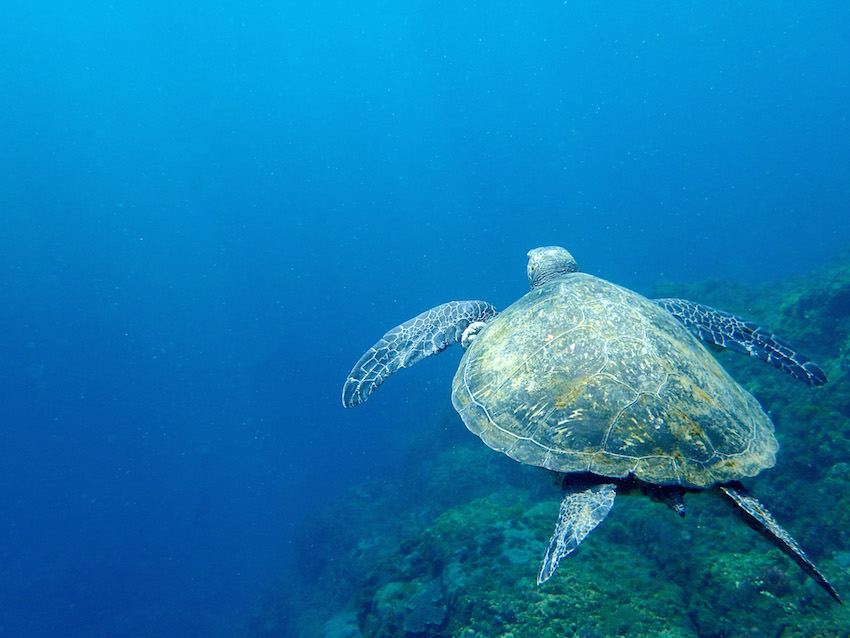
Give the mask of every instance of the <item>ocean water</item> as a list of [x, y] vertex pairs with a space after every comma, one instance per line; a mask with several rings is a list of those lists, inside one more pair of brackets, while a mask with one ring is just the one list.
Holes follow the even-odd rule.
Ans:
[[231, 636], [242, 630], [257, 601], [292, 569], [299, 524], [353, 486], [403, 476], [409, 446], [433, 425], [434, 410], [445, 402], [459, 351], [430, 360], [387, 383], [367, 407], [344, 411], [339, 390], [352, 363], [386, 329], [446, 299], [482, 298], [503, 308], [526, 291], [525, 253], [536, 245], [564, 244], [586, 270], [647, 294], [658, 284], [719, 278], [754, 285], [813, 270], [847, 247], [850, 236], [850, 123], [850, 6], [845, 2], [794, 3], [456, 2], [64, 2], [9, 2], [0, 25], [0, 326], [0, 393], [0, 635], [41, 637]]

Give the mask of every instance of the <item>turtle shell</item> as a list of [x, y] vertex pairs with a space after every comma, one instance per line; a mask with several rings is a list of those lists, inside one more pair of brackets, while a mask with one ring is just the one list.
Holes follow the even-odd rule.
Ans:
[[573, 273], [531, 290], [483, 329], [464, 355], [453, 381], [452, 402], [467, 427], [489, 446], [521, 462], [564, 473], [589, 472], [608, 477], [624, 477], [631, 474], [650, 483], [702, 488], [756, 474], [774, 464], [777, 447], [773, 425], [754, 397], [733, 380], [708, 351], [673, 317], [653, 302], [629, 290], [584, 273]]

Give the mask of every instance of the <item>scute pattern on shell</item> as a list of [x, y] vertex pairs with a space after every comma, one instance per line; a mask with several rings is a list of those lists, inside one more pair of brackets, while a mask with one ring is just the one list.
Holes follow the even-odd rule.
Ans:
[[709, 352], [667, 312], [640, 295], [590, 275], [576, 272], [530, 291], [485, 328], [465, 354], [453, 382], [453, 403], [466, 425], [492, 448], [522, 462], [562, 472], [589, 472], [612, 477], [634, 476], [652, 483], [702, 487], [754, 475], [773, 464], [777, 446], [771, 422], [754, 398], [730, 377]]

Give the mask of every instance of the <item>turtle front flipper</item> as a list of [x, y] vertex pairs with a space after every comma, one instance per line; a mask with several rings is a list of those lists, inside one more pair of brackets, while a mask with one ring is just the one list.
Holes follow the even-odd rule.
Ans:
[[843, 603], [836, 591], [823, 574], [809, 558], [799, 545], [791, 536], [774, 518], [764, 505], [746, 491], [742, 485], [735, 483], [720, 486], [721, 490], [746, 514], [747, 521], [758, 531], [764, 535], [788, 555], [810, 576], [838, 602]]
[[827, 381], [827, 377], [821, 368], [807, 357], [775, 335], [754, 323], [737, 316], [700, 304], [683, 299], [666, 298], [653, 300], [683, 324], [693, 334], [698, 338], [709, 343], [755, 357], [768, 363], [807, 384], [817, 386], [824, 385]]
[[391, 329], [358, 360], [347, 377], [342, 392], [343, 406], [352, 407], [365, 401], [383, 381], [399, 368], [409, 367], [426, 357], [440, 352], [449, 346], [460, 341], [469, 325], [478, 322], [487, 323], [497, 316], [498, 312], [495, 307], [485, 301], [470, 300], [448, 302], [427, 311]]
[[582, 482], [579, 486], [567, 487], [567, 493], [561, 504], [555, 531], [546, 550], [536, 583], [541, 585], [551, 577], [562, 558], [575, 550], [582, 541], [606, 516], [612, 508], [616, 493], [616, 485], [612, 483], [598, 483], [586, 488], [586, 482]]

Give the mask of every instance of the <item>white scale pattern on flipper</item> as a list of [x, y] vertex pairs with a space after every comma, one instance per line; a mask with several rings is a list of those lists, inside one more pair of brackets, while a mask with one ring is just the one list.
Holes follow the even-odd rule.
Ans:
[[546, 550], [537, 581], [538, 586], [551, 577], [562, 558], [574, 551], [586, 536], [607, 516], [613, 505], [616, 494], [616, 485], [611, 483], [602, 483], [582, 490], [570, 491], [562, 501], [555, 531]]
[[827, 383], [827, 377], [819, 366], [779, 337], [754, 323], [732, 314], [708, 306], [683, 299], [664, 298], [653, 300], [683, 324], [694, 336], [703, 341], [760, 359], [809, 385], [819, 386]]
[[364, 401], [393, 373], [401, 368], [409, 367], [427, 357], [438, 353], [460, 340], [469, 325], [478, 322], [487, 323], [498, 315], [497, 309], [485, 301], [470, 300], [447, 302], [431, 309], [391, 329], [360, 358], [350, 372], [343, 387], [342, 398], [344, 407], [352, 407]]

